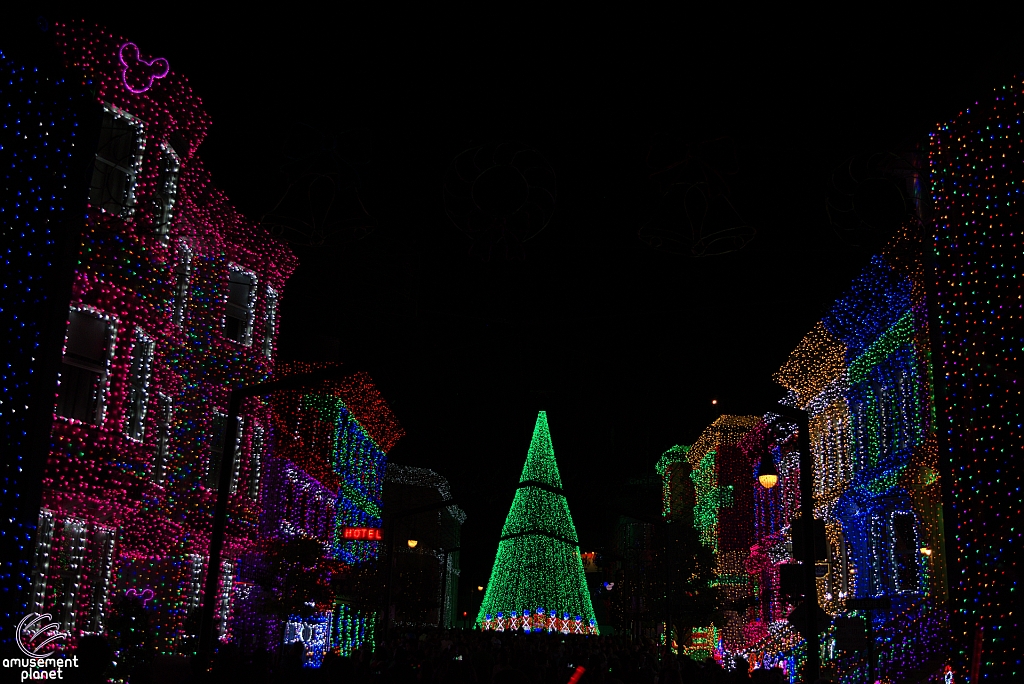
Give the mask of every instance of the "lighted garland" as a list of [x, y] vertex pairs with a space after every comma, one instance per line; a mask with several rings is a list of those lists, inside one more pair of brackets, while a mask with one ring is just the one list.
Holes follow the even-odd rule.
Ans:
[[[0, 499], [0, 592], [3, 615], [19, 615], [29, 610], [34, 550], [42, 470], [47, 445], [39, 427], [52, 413], [52, 383], [40, 380], [52, 372], [46, 360], [60, 351], [60, 342], [47, 337], [44, 313], [65, 307], [67, 280], [61, 272], [65, 233], [56, 229], [77, 221], [86, 207], [83, 187], [67, 181], [78, 176], [92, 159], [86, 143], [93, 100], [63, 74], [20, 59], [5, 46], [0, 51], [1, 106], [5, 117], [0, 130], [0, 170], [6, 190], [0, 196], [0, 283], [4, 298], [0, 306], [0, 404], [0, 438], [5, 449]], [[5, 619], [0, 626], [0, 641], [10, 644], [15, 623]]]
[[951, 547], [952, 596], [961, 661], [965, 669], [975, 656], [975, 641], [980, 641], [977, 677], [1019, 679], [1023, 674], [1019, 600], [1019, 550], [1024, 530], [1020, 524], [1022, 475], [1012, 460], [1022, 452], [1021, 399], [1018, 379], [1024, 334], [1021, 270], [1020, 175], [1022, 140], [1020, 81], [996, 88], [992, 97], [961, 112], [932, 132], [929, 147], [929, 181], [934, 216], [930, 246], [934, 257], [934, 300], [936, 307], [936, 369], [945, 389], [938, 397], [942, 458], [951, 472], [951, 510], [946, 513], [954, 532]]
[[599, 633], [586, 583], [578, 539], [565, 496], [551, 442], [546, 413], [541, 411], [538, 416], [530, 446], [515, 496], [504, 526], [495, 561], [476, 622], [484, 630], [560, 631], [566, 633]]
[[[418, 487], [425, 487], [435, 489], [442, 500], [452, 499], [452, 495], [449, 483], [445, 478], [429, 468], [423, 468], [387, 463], [386, 481]], [[465, 524], [466, 514], [458, 505], [453, 504], [444, 508], [459, 525]]]

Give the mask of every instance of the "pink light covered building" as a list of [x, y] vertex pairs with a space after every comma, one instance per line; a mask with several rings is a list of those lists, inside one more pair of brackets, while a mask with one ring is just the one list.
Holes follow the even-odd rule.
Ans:
[[214, 184], [196, 152], [212, 122], [186, 80], [166, 59], [151, 57], [130, 42], [83, 23], [54, 26], [57, 47], [63, 52], [67, 77], [91, 92], [95, 128], [79, 134], [77, 144], [95, 146], [87, 178], [68, 178], [88, 196], [86, 212], [71, 229], [80, 233], [78, 256], [70, 287], [66, 334], [55, 395], [50, 448], [45, 464], [28, 609], [50, 613], [74, 634], [102, 632], [111, 603], [132, 590], [155, 609], [158, 646], [165, 651], [177, 651], [195, 630], [189, 619], [201, 603], [219, 461], [225, 449], [235, 450], [219, 612], [220, 635], [227, 638], [235, 592], [232, 585], [237, 559], [255, 543], [260, 513], [260, 482], [270, 440], [270, 408], [262, 399], [243, 403], [238, 444], [224, 444], [228, 394], [232, 387], [267, 380], [273, 372], [282, 293], [298, 262], [290, 250], [236, 210]]

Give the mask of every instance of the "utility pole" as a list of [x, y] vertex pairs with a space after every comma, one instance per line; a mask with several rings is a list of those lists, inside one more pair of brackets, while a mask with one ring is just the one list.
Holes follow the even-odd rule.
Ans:
[[803, 564], [803, 590], [804, 613], [806, 620], [805, 633], [807, 657], [803, 679], [809, 684], [816, 681], [820, 674], [820, 642], [817, 624], [817, 618], [820, 608], [818, 601], [815, 567], [813, 483], [813, 458], [810, 447], [809, 430], [809, 417], [807, 411], [780, 404], [772, 411], [798, 424], [798, 439], [797, 444], [800, 460], [800, 508], [804, 532], [798, 559]]

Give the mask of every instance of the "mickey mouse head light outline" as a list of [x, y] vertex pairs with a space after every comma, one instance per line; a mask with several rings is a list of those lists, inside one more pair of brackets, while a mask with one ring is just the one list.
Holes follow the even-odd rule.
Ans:
[[[146, 92], [152, 87], [155, 80], [166, 77], [169, 72], [169, 62], [164, 58], [158, 57], [148, 61], [142, 58], [137, 45], [131, 42], [127, 42], [119, 49], [119, 58], [122, 65], [122, 80], [127, 90], [135, 94], [140, 94]], [[134, 76], [141, 69], [142, 70], [141, 79]], [[145, 86], [137, 87], [133, 86], [132, 81], [139, 85], [144, 82]], [[129, 72], [134, 74], [130, 80]]]
[[128, 598], [139, 598], [144, 606], [155, 597], [155, 593], [152, 589], [146, 588], [140, 591], [133, 588], [127, 590], [124, 595]]

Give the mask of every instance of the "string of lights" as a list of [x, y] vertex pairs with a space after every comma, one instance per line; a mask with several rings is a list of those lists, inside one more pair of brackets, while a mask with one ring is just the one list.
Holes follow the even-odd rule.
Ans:
[[599, 633], [586, 583], [578, 539], [564, 492], [551, 441], [546, 413], [541, 411], [538, 416], [518, 487], [503, 528], [495, 561], [476, 622], [483, 630], [516, 628], [532, 631], [577, 631], [577, 627], [585, 633]]
[[[223, 417], [230, 387], [267, 380], [272, 373], [277, 321], [268, 321], [266, 287], [279, 296], [296, 264], [291, 252], [238, 213], [212, 182], [196, 152], [211, 122], [186, 80], [164, 61], [141, 57], [137, 47], [83, 22], [54, 25], [53, 39], [64, 63], [60, 85], [37, 106], [19, 105], [23, 123], [42, 129], [44, 143], [36, 153], [51, 178], [61, 177], [63, 195], [78, 215], [66, 217], [77, 256], [65, 267], [51, 254], [52, 268], [68, 268], [54, 280], [67, 283], [59, 334], [64, 346], [46, 398], [36, 398], [34, 409], [50, 423], [48, 456], [40, 459], [43, 469], [31, 601], [38, 609], [54, 611], [74, 634], [101, 631], [113, 595], [147, 595], [146, 609], [154, 615], [157, 648], [165, 653], [188, 648], [191, 637], [188, 617], [199, 606], [215, 492], [212, 485], [224, 449], [235, 453], [225, 556], [228, 569], [220, 586], [220, 637], [231, 639], [232, 598], [237, 592], [235, 562], [254, 542], [260, 512], [256, 489], [246, 485], [258, 481], [256, 439], [269, 425], [269, 406], [255, 399], [244, 403], [238, 443], [223, 444]], [[59, 123], [72, 118], [82, 122], [71, 138], [61, 138]], [[48, 126], [39, 115], [59, 103], [62, 113]], [[28, 261], [33, 272], [28, 284], [46, 271]], [[24, 180], [28, 166], [20, 165], [17, 176]]]
[[1017, 522], [1021, 513], [1021, 473], [1009, 460], [1022, 449], [1021, 402], [1017, 376], [1024, 333], [1020, 257], [1022, 249], [1019, 221], [1021, 126], [1020, 83], [1017, 79], [935, 128], [930, 137], [928, 152], [933, 221], [934, 292], [936, 337], [936, 370], [944, 388], [938, 399], [943, 462], [951, 476], [950, 519], [954, 538], [950, 540], [954, 576], [952, 598], [962, 667], [972, 658], [976, 659], [983, 677], [1015, 679], [1023, 673], [1018, 601], [1019, 549], [1024, 531]]

